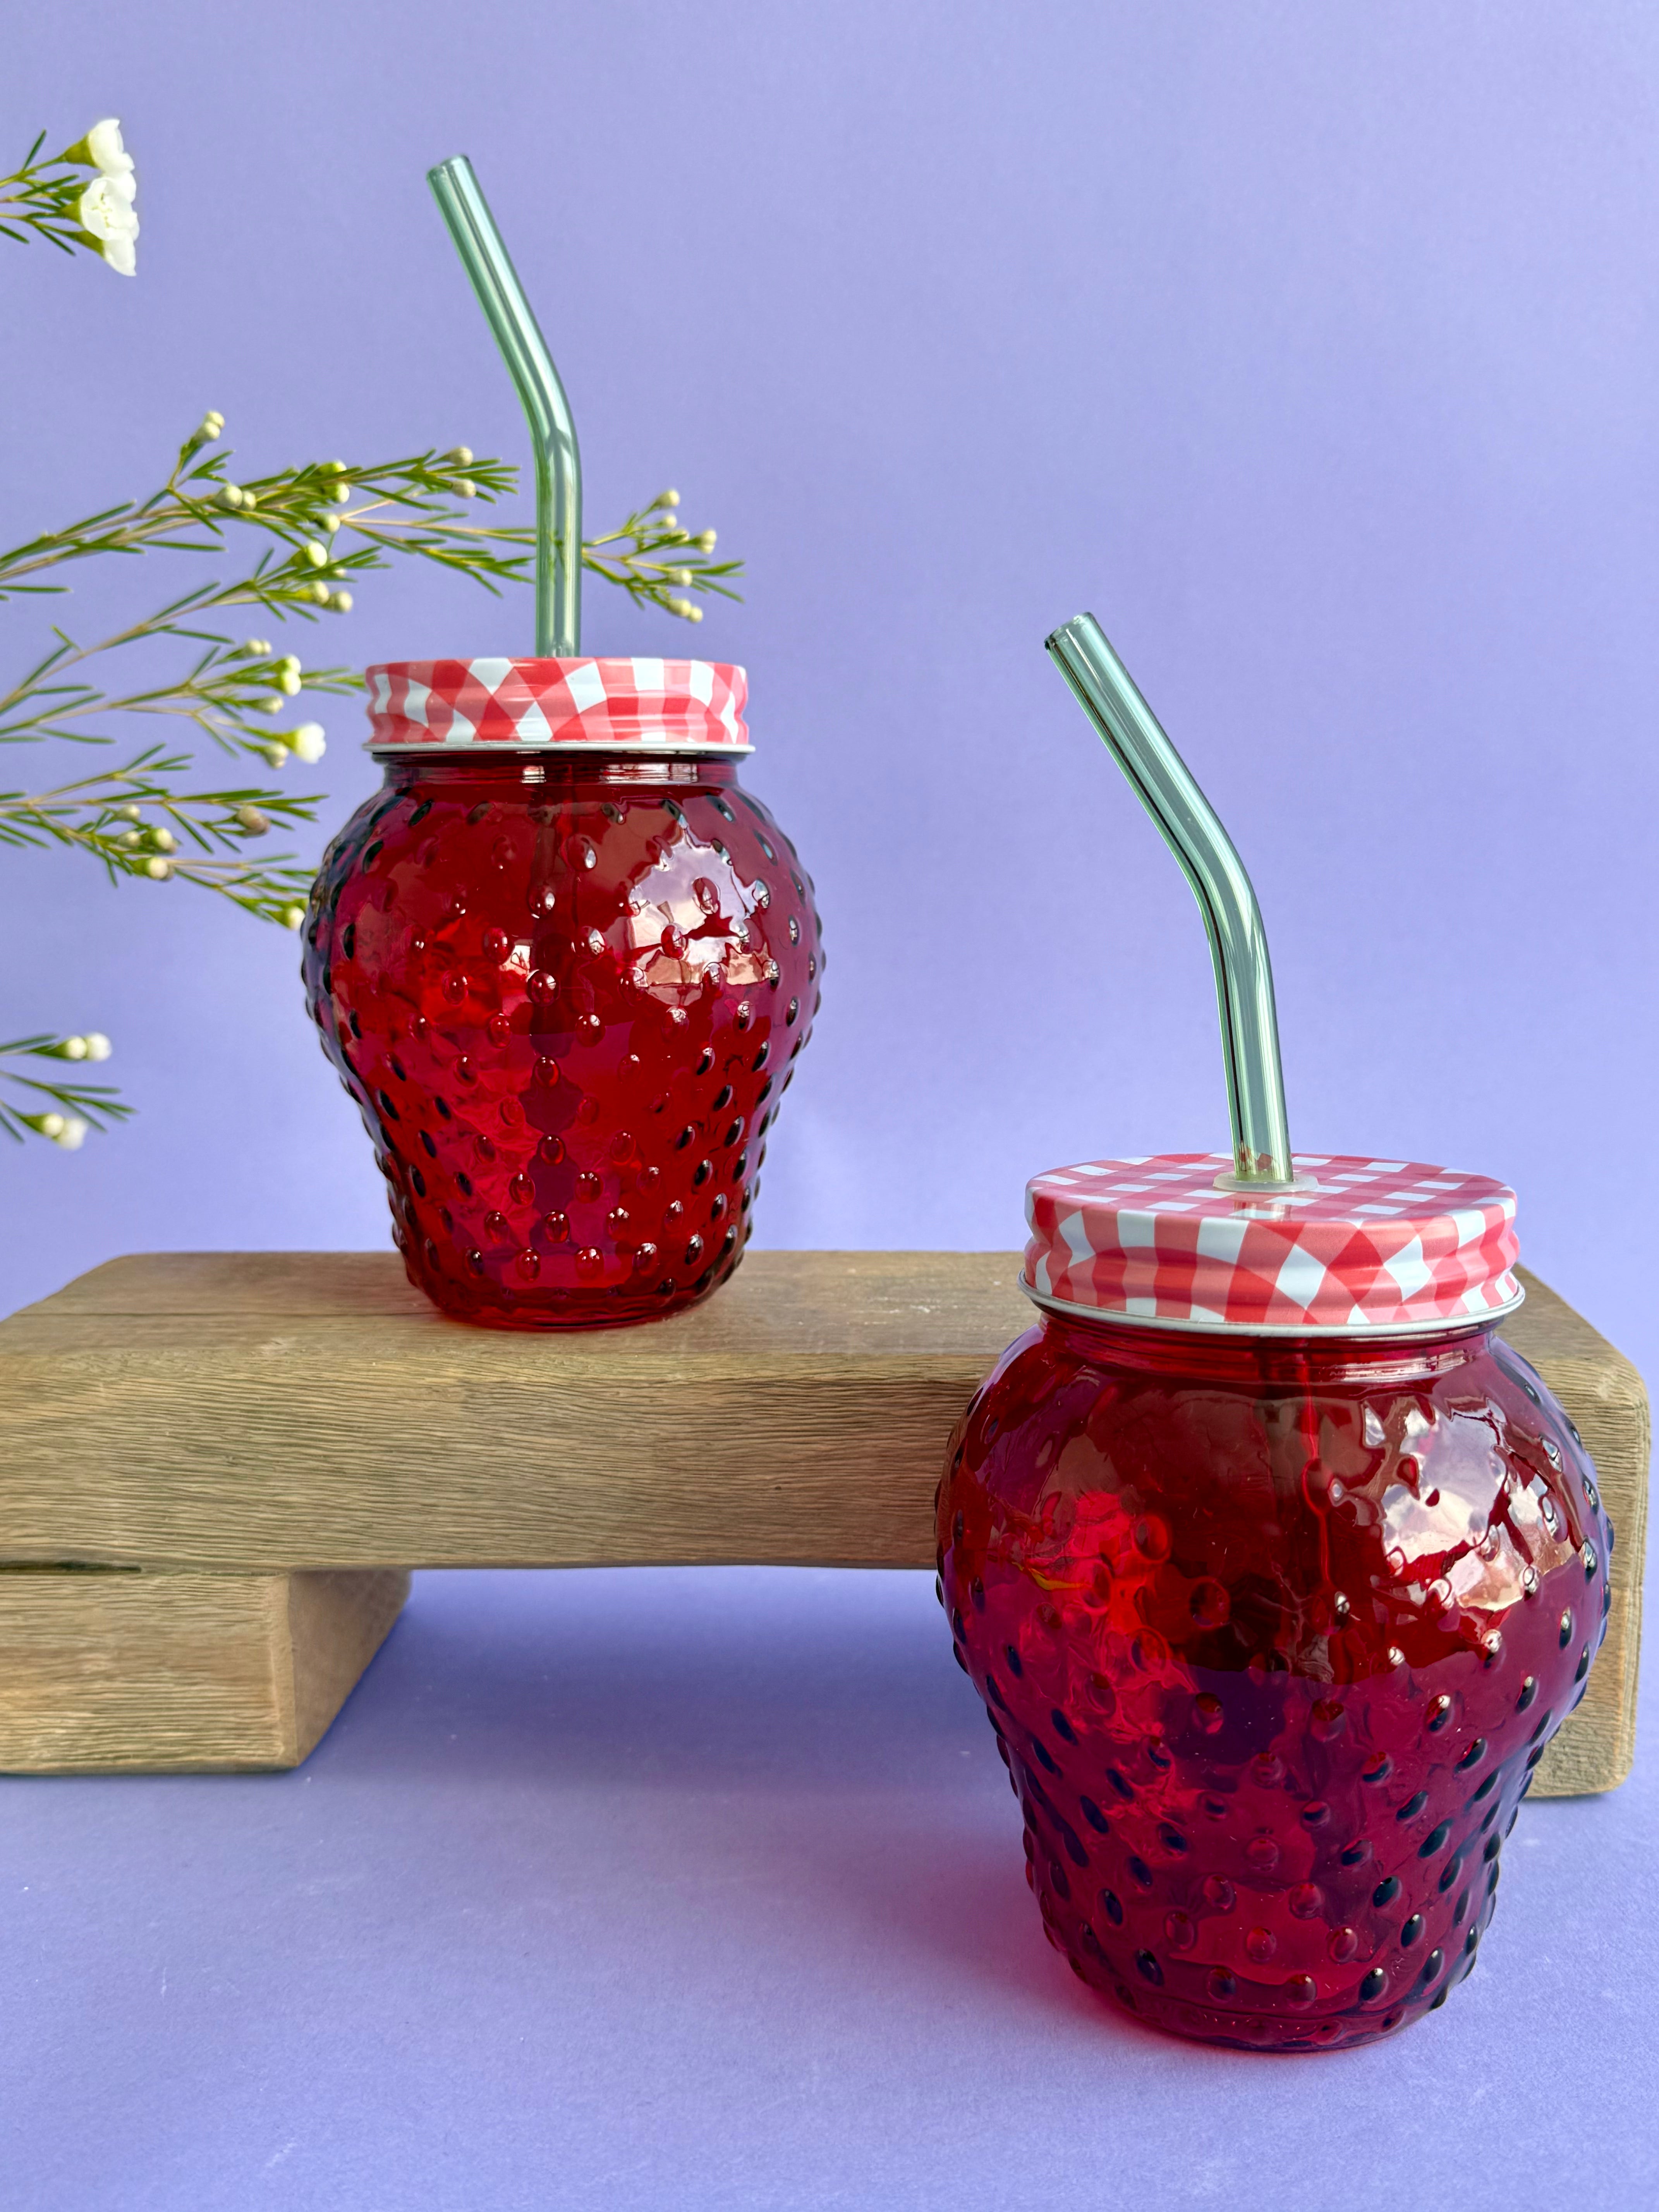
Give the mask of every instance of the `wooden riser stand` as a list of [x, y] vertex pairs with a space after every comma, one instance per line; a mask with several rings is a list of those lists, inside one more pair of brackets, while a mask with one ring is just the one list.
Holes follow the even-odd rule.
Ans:
[[[0, 1325], [0, 1770], [38, 1772], [228, 1771], [297, 1765], [319, 1740], [398, 1616], [412, 1566], [753, 1563], [918, 1567], [933, 1560], [932, 1500], [948, 1434], [974, 1388], [1033, 1311], [1016, 1291], [1013, 1255], [753, 1254], [720, 1296], [674, 1320], [632, 1329], [554, 1336], [472, 1330], [442, 1321], [407, 1284], [394, 1255], [177, 1255], [116, 1260]], [[1583, 1435], [1618, 1532], [1609, 1630], [1584, 1702], [1550, 1747], [1534, 1785], [1544, 1795], [1608, 1790], [1629, 1772], [1632, 1754], [1649, 1455], [1647, 1398], [1634, 1369], [1545, 1285], [1528, 1279], [1528, 1300], [1504, 1333], [1548, 1382]]]

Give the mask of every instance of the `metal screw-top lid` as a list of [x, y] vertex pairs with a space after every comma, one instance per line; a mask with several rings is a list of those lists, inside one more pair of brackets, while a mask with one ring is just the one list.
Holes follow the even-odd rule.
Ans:
[[539, 751], [552, 747], [659, 756], [741, 756], [751, 751], [743, 712], [747, 698], [746, 672], [735, 665], [639, 656], [577, 658], [451, 659], [378, 665], [367, 670], [372, 734], [368, 749], [374, 753], [422, 750]]
[[1297, 1189], [1261, 1196], [1229, 1188], [1229, 1156], [1184, 1154], [1085, 1163], [1039, 1175], [1027, 1187], [1028, 1243], [1021, 1285], [1041, 1304], [1104, 1320], [1197, 1330], [1291, 1335], [1410, 1334], [1493, 1321], [1520, 1304], [1513, 1191], [1487, 1178], [1420, 1164], [1296, 1154]]

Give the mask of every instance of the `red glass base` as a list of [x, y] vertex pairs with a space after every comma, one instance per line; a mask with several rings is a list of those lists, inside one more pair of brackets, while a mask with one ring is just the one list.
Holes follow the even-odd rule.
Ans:
[[314, 894], [303, 965], [309, 1003], [327, 1052], [361, 1109], [389, 1186], [396, 1235], [411, 1279], [449, 1315], [497, 1328], [571, 1328], [641, 1321], [681, 1309], [723, 1282], [741, 1258], [767, 1133], [817, 1010], [822, 958], [809, 879], [767, 810], [739, 788], [729, 761], [507, 757], [444, 760], [426, 754], [393, 759], [384, 790], [361, 807], [328, 850]]
[[1049, 1936], [1082, 1979], [1143, 2020], [1192, 2038], [1271, 2051], [1348, 2047], [1393, 2031], [1438, 2004], [1469, 1969], [1494, 1904], [1502, 1844], [1548, 1738], [1579, 1698], [1604, 1628], [1611, 1534], [1577, 1433], [1534, 1372], [1488, 1331], [1388, 1343], [1193, 1335], [1048, 1319], [1012, 1346], [963, 1418], [939, 1493], [939, 1573], [958, 1659], [980, 1690], [1024, 1814], [1027, 1870]]

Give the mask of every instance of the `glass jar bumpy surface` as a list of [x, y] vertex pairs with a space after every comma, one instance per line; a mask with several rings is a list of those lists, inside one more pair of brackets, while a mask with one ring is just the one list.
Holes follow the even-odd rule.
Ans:
[[745, 1244], [765, 1138], [817, 1011], [823, 962], [810, 879], [766, 809], [738, 787], [732, 763], [711, 759], [434, 757], [394, 757], [383, 789], [360, 808], [327, 850], [306, 926], [303, 975], [324, 1048], [359, 1107], [389, 1187], [395, 1234], [411, 1280], [451, 1316], [499, 1327], [562, 1327], [637, 1321], [678, 1310], [726, 1280]]
[[1549, 1737], [1579, 1697], [1606, 1624], [1611, 1533], [1577, 1432], [1532, 1370], [1486, 1328], [1374, 1341], [1210, 1335], [1049, 1316], [1009, 1349], [958, 1427], [939, 1497], [939, 1570], [958, 1658], [981, 1692], [1024, 1815], [1027, 1870], [1049, 1937], [1084, 1981], [1151, 2023], [1200, 2039], [1269, 2051], [1349, 2047], [1388, 2033], [1437, 2005], [1470, 1968], [1495, 1900], [1501, 1846]]

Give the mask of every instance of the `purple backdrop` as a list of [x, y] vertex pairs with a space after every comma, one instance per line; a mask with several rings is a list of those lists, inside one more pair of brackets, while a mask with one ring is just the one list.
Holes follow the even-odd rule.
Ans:
[[[1048, 5], [367, 0], [230, 8], [152, 0], [121, 11], [10, 10], [0, 100], [7, 146], [118, 112], [141, 167], [138, 280], [0, 243], [0, 505], [15, 537], [148, 484], [182, 433], [216, 405], [246, 467], [452, 443], [522, 456], [521, 422], [423, 185], [428, 163], [467, 150], [496, 204], [568, 381], [599, 520], [672, 483], [751, 565], [746, 604], [708, 616], [696, 648], [749, 664], [758, 751], [749, 770], [817, 873], [832, 953], [823, 1016], [769, 1155], [758, 1233], [772, 1244], [1012, 1246], [1025, 1176], [1064, 1159], [1224, 1142], [1224, 1104], [1202, 929], [1176, 871], [1042, 654], [1044, 632], [1085, 605], [1097, 612], [1237, 835], [1273, 933], [1297, 1141], [1486, 1170], [1519, 1187], [1523, 1255], [1655, 1373], [1659, 1329], [1644, 1266], [1656, 1028], [1652, 870], [1659, 15], [1610, 0]], [[693, 1686], [749, 1745], [801, 1736], [814, 1761], [799, 1808], [767, 1783], [757, 1872], [691, 1807], [726, 1806], [732, 1759], [654, 1716], [662, 1676], [635, 1653], [603, 1726], [611, 1810], [587, 1819], [584, 1753], [538, 1686], [625, 1635], [605, 1584], [431, 1584], [320, 1765], [281, 1784], [17, 1785], [9, 1790], [9, 2050], [31, 2203], [473, 2203], [472, 2179], [507, 2203], [1017, 2203], [1019, 2172], [1111, 2202], [1283, 2203], [1299, 2158], [1362, 2159], [1398, 2191], [1468, 2147], [1472, 2114], [1524, 2115], [1525, 2158], [1474, 2160], [1472, 2204], [1553, 2203], [1613, 2127], [1605, 2202], [1649, 2203], [1652, 1940], [1638, 1796], [1528, 1813], [1502, 1955], [1402, 2056], [1273, 2075], [1087, 2023], [1038, 1941], [1000, 1771], [933, 1714], [919, 1775], [963, 1764], [962, 1802], [833, 1747], [905, 1744], [912, 1690], [972, 1719], [922, 1590], [823, 1583], [802, 1642], [759, 1584], [730, 1577], [683, 1603], [735, 1607], [726, 1658]], [[104, 886], [84, 863], [26, 855], [1, 868], [4, 1029], [102, 1027], [137, 1121], [76, 1155], [4, 1152], [0, 1310], [125, 1249], [383, 1244], [380, 1179], [301, 1012], [294, 942], [176, 886]], [[303, 641], [346, 659], [527, 649], [529, 608], [412, 574], [365, 584], [354, 616]], [[609, 1887], [656, 1759], [686, 1849], [645, 1869], [635, 1920]], [[554, 1885], [574, 1932], [526, 1936], [512, 1869], [554, 1816], [580, 1833]], [[372, 783], [356, 711], [331, 702], [324, 771], [331, 826]], [[842, 1699], [820, 1761], [809, 1691], [872, 1641], [880, 1693]], [[82, 631], [170, 580], [151, 560], [55, 605]], [[613, 651], [690, 642], [593, 589], [586, 643]], [[1582, 2048], [1596, 2112], [1535, 2093]], [[526, 1829], [478, 1827], [477, 1763]], [[957, 1960], [967, 1926], [1030, 1988]], [[755, 2148], [733, 2166], [715, 2121], [732, 2098]], [[27, 605], [0, 621], [8, 666], [43, 619]], [[964, 2189], [948, 2162], [969, 2137], [984, 2154]], [[789, 1693], [732, 1692], [738, 1662]]]
[[[1085, 605], [1096, 610], [1231, 826], [1257, 883], [1275, 951], [1297, 1142], [1475, 1167], [1516, 1183], [1524, 1255], [1650, 1367], [1659, 1327], [1640, 1277], [1655, 1051], [1652, 850], [1659, 20], [1628, 5], [1070, 7], [425, 4], [222, 9], [150, 1], [83, 28], [40, 11], [12, 23], [0, 111], [9, 143], [118, 112], [141, 165], [139, 277], [5, 246], [0, 506], [18, 533], [137, 488], [209, 404], [249, 466], [452, 441], [520, 457], [522, 424], [422, 182], [428, 162], [467, 149], [498, 207], [574, 397], [596, 519], [673, 482], [751, 567], [746, 604], [708, 615], [696, 648], [749, 664], [757, 750], [749, 769], [817, 873], [831, 947], [825, 1011], [769, 1154], [758, 1235], [775, 1245], [1013, 1245], [1027, 1175], [1071, 1158], [1224, 1143], [1224, 1108], [1206, 945], [1188, 890], [1041, 651], [1046, 629]], [[84, 862], [7, 859], [5, 1022], [105, 1028], [137, 1122], [76, 1155], [5, 1153], [5, 1304], [130, 1248], [382, 1244], [386, 1211], [366, 1142], [301, 1018], [293, 942], [177, 886], [106, 888]], [[350, 657], [528, 649], [528, 608], [437, 577], [390, 575], [298, 644]], [[336, 823], [372, 781], [349, 702], [328, 702], [324, 787]], [[690, 633], [592, 589], [589, 645], [681, 646]], [[104, 581], [84, 571], [62, 618], [90, 627]], [[115, 578], [124, 605], [163, 584], [155, 558]], [[12, 663], [42, 613], [26, 605], [0, 635]]]

